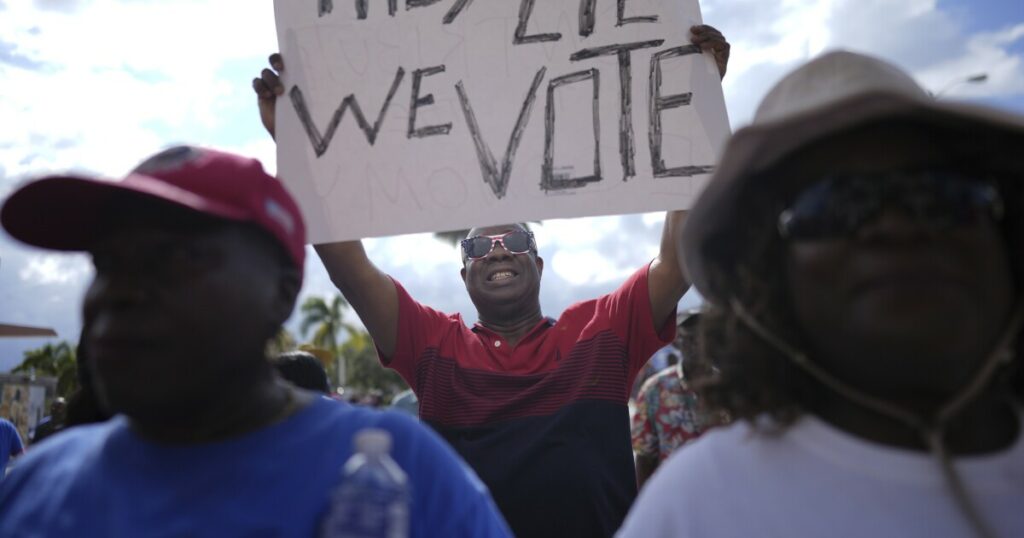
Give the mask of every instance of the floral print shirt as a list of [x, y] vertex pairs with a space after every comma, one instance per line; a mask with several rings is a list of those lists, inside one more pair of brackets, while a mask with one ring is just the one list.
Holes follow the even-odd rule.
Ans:
[[677, 448], [695, 439], [712, 426], [721, 424], [722, 420], [716, 420], [700, 408], [697, 395], [681, 378], [678, 366], [671, 366], [654, 375], [643, 384], [636, 401], [636, 409], [632, 418], [631, 431], [633, 450], [640, 456], [657, 457], [659, 462], [664, 460]]

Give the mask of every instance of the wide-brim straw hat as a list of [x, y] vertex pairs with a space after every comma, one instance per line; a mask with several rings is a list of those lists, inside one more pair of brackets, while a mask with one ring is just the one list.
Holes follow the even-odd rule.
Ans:
[[[966, 104], [938, 101], [899, 68], [877, 58], [845, 51], [837, 51], [822, 55], [792, 72], [775, 85], [759, 106], [752, 124], [736, 132], [727, 145], [714, 175], [689, 212], [682, 239], [682, 250], [689, 279], [709, 302], [724, 304], [730, 300], [730, 278], [712, 278], [713, 272], [730, 271], [730, 260], [740, 260], [746, 245], [740, 232], [751, 225], [774, 227], [775, 222], [755, 223], [747, 221], [749, 214], [740, 210], [740, 201], [758, 181], [770, 181], [771, 175], [765, 172], [810, 144], [855, 128], [887, 121], [905, 121], [963, 136], [974, 143], [982, 140], [983, 157], [997, 163], [998, 169], [1024, 172], [1024, 118], [1006, 111]], [[774, 186], [758, 184], [760, 191]]]

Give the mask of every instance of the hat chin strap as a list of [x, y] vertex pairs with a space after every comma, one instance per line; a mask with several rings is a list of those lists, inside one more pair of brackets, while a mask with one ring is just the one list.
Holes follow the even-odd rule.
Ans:
[[996, 536], [981, 516], [956, 470], [945, 446], [944, 439], [945, 429], [950, 419], [955, 416], [986, 387], [999, 366], [1010, 362], [1014, 359], [1013, 345], [1024, 323], [1024, 302], [1019, 302], [1015, 308], [1000, 339], [971, 380], [945, 403], [928, 419], [892, 403], [870, 395], [835, 377], [809, 359], [807, 355], [776, 335], [753, 316], [737, 298], [733, 297], [729, 301], [730, 306], [740, 320], [761, 339], [779, 351], [796, 365], [833, 392], [860, 406], [903, 423], [918, 433], [940, 465], [958, 505], [978, 536], [987, 538]]

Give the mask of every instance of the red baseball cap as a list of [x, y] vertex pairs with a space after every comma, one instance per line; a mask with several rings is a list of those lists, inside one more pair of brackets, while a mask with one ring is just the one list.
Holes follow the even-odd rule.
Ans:
[[28, 244], [56, 250], [79, 251], [88, 249], [101, 229], [102, 215], [141, 198], [159, 200], [204, 214], [228, 220], [253, 224], [263, 229], [279, 242], [299, 270], [304, 266], [306, 231], [299, 207], [280, 181], [266, 173], [259, 161], [215, 150], [186, 146], [177, 146], [165, 150], [147, 159], [118, 182], [73, 175], [50, 176], [33, 181], [16, 190], [6, 201], [0, 211], [0, 224], [14, 237]]

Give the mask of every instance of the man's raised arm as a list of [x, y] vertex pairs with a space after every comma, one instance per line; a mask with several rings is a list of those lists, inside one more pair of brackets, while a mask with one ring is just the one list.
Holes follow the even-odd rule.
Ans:
[[668, 318], [676, 308], [678, 302], [688, 289], [689, 284], [677, 259], [678, 240], [681, 236], [683, 226], [687, 215], [687, 211], [670, 211], [666, 213], [659, 254], [651, 263], [648, 275], [648, 285], [652, 316], [655, 326], [655, 330], [660, 331], [665, 325]]
[[314, 246], [332, 281], [357, 313], [385, 358], [393, 357], [396, 348], [398, 319], [398, 297], [394, 282], [370, 261], [361, 242], [357, 240], [333, 243], [321, 244]]
[[[657, 331], [662, 328], [689, 286], [678, 259], [677, 251], [687, 211], [668, 211], [666, 215], [661, 239], [660, 252], [650, 266], [648, 285], [653, 319]], [[698, 46], [706, 53], [711, 53], [723, 79], [727, 69], [731, 46], [716, 28], [706, 25], [691, 27], [691, 42]]]
[[[361, 242], [357, 240], [315, 245], [316, 250], [333, 282], [360, 318], [383, 355], [389, 358], [394, 354], [396, 348], [398, 315], [398, 303], [397, 292], [394, 282], [370, 261]], [[258, 97], [258, 103], [262, 123], [272, 137], [276, 137], [275, 113], [276, 99], [285, 92], [278, 75], [285, 68], [281, 54], [275, 53], [268, 58], [272, 69], [264, 69], [260, 77], [253, 79], [253, 88]]]

